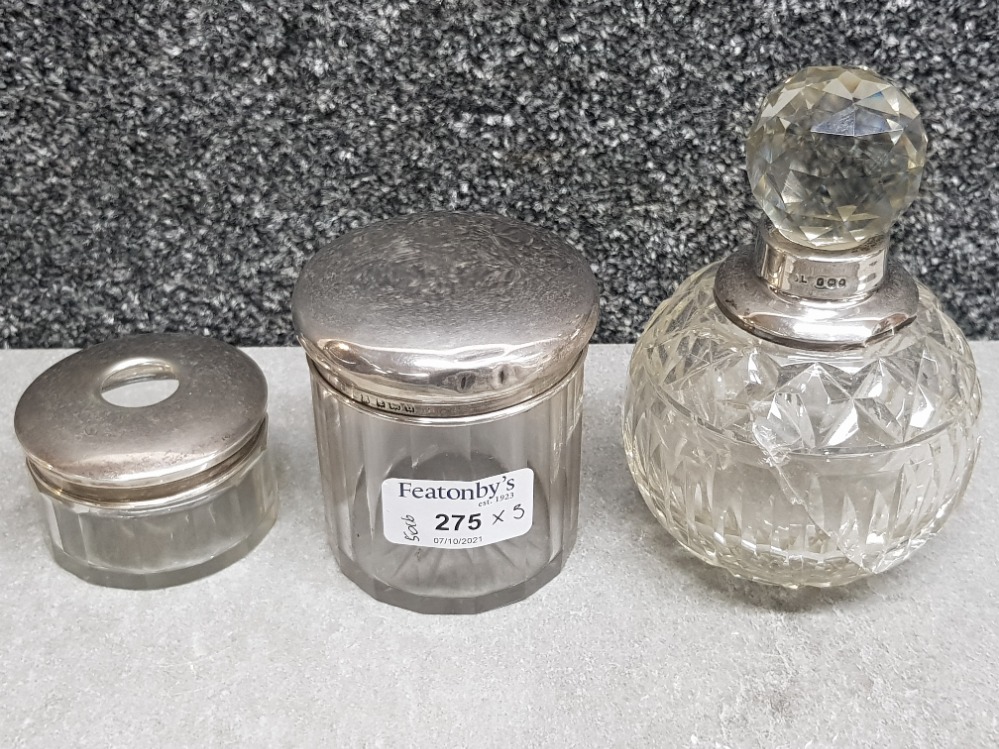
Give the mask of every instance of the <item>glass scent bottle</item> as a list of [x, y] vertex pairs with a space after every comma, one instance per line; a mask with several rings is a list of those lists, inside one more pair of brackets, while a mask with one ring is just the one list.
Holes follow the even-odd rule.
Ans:
[[343, 573], [375, 599], [424, 613], [475, 613], [524, 599], [559, 573], [575, 540], [579, 489], [583, 360], [599, 311], [597, 285], [585, 258], [552, 234], [517, 221], [489, 215], [430, 212], [389, 220], [343, 235], [309, 261], [296, 286], [293, 301], [295, 326], [310, 364], [315, 422], [331, 546]]
[[926, 137], [916, 108], [897, 87], [863, 68], [813, 67], [800, 71], [767, 96], [747, 139], [748, 171], [754, 194], [766, 214], [755, 243], [696, 273], [656, 310], [632, 354], [624, 426], [626, 453], [637, 485], [656, 518], [689, 552], [742, 578], [789, 587], [838, 585], [888, 570], [911, 555], [939, 530], [963, 495], [976, 460], [981, 392], [968, 342], [928, 288], [915, 281], [888, 253], [890, 226], [915, 197], [925, 159]]

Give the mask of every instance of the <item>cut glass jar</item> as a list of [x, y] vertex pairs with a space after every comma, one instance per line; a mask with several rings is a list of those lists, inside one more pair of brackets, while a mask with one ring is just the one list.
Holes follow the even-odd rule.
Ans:
[[330, 540], [342, 571], [375, 599], [425, 613], [474, 613], [524, 599], [558, 574], [575, 540], [579, 489], [583, 360], [599, 311], [596, 281], [583, 257], [551, 233], [499, 216], [432, 212], [394, 219], [345, 234], [315, 256], [304, 268], [293, 298], [295, 326], [310, 363], [316, 428]]
[[[275, 522], [278, 506], [274, 475], [267, 452], [266, 381], [258, 366], [236, 347], [195, 335], [152, 334], [112, 340], [74, 353], [43, 372], [22, 395], [15, 412], [15, 431], [26, 453], [28, 468], [40, 494], [54, 558], [61, 566], [91, 583], [124, 588], [158, 588], [183, 583], [214, 573], [243, 557], [261, 541]], [[133, 399], [127, 389], [151, 381], [174, 381], [177, 387], [154, 402]]]

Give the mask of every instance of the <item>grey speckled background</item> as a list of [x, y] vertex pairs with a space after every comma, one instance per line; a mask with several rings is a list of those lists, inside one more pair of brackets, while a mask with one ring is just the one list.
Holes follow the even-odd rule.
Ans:
[[493, 210], [559, 231], [588, 255], [603, 285], [604, 311], [599, 341], [632, 341], [652, 310], [686, 274], [750, 238], [753, 210], [743, 169], [742, 139], [761, 94], [798, 67], [811, 63], [868, 64], [903, 83], [923, 112], [930, 132], [932, 165], [922, 195], [895, 235], [907, 265], [936, 290], [970, 336], [997, 337], [999, 107], [995, 86], [999, 65], [999, 10], [994, 0], [861, 2], [635, 2], [623, 0], [528, 3], [383, 2], [2, 0], [0, 21], [0, 346], [78, 346], [132, 331], [195, 329], [241, 345], [290, 343], [289, 300], [297, 270], [323, 242], [354, 226], [395, 214], [433, 208]]

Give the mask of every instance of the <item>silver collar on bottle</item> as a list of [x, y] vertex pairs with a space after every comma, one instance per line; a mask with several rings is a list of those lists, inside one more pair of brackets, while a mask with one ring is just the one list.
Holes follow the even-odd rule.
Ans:
[[769, 221], [763, 221], [755, 245], [735, 252], [722, 263], [716, 275], [714, 291], [719, 308], [735, 323], [761, 338], [800, 348], [838, 350], [864, 346], [890, 335], [914, 320], [918, 306], [918, 290], [915, 282], [901, 264], [888, 255], [888, 235], [876, 237], [856, 247], [845, 250], [816, 250], [787, 240]]

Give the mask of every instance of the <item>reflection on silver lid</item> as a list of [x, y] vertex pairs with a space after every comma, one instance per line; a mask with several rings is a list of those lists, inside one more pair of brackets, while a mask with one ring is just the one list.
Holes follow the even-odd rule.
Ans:
[[[30, 462], [53, 480], [100, 490], [151, 488], [199, 475], [226, 462], [259, 434], [266, 418], [267, 386], [261, 370], [246, 354], [224, 343], [196, 335], [153, 334], [133, 336], [110, 341], [82, 350], [56, 363], [34, 381], [19, 400], [15, 415], [15, 430]], [[163, 400], [137, 409], [109, 403], [104, 393], [117, 385], [164, 377], [178, 381], [177, 391]]]
[[599, 297], [595, 279], [583, 256], [550, 232], [501, 216], [452, 213], [431, 213], [406, 216], [365, 227], [342, 236], [310, 260], [301, 274], [293, 298], [294, 321], [301, 341], [314, 364], [334, 386], [356, 400], [389, 411], [422, 416], [465, 415], [490, 411], [523, 401], [547, 389], [568, 373], [587, 345], [599, 315]]

